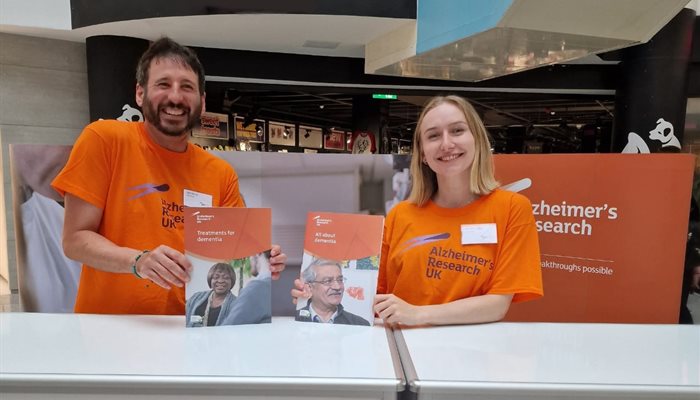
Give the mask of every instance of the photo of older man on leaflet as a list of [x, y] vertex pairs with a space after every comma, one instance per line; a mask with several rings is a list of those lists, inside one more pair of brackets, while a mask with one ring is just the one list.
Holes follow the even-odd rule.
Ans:
[[369, 322], [363, 318], [345, 310], [341, 303], [345, 289], [345, 278], [342, 273], [342, 268], [339, 262], [325, 259], [315, 259], [302, 271], [301, 276], [304, 285], [305, 297], [309, 298], [307, 305], [297, 311], [296, 321], [370, 326]]

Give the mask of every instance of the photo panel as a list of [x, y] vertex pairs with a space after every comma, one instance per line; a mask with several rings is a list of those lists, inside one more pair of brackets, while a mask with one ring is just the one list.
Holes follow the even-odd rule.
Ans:
[[322, 148], [322, 129], [318, 127], [305, 126], [301, 125], [299, 128], [299, 147], [307, 148], [320, 149]]
[[286, 123], [270, 121], [268, 125], [268, 133], [269, 143], [274, 145], [287, 146], [295, 146], [296, 142], [296, 128], [295, 124], [291, 123]]

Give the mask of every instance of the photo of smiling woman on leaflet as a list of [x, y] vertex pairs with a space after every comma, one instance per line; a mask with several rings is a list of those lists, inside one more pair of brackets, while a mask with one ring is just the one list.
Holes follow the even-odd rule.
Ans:
[[[451, 95], [432, 98], [426, 105], [418, 121], [413, 141], [413, 150], [410, 170], [412, 186], [409, 198], [391, 209], [385, 221], [378, 285], [374, 308], [377, 315], [389, 324], [421, 325], [428, 324], [436, 325], [482, 323], [502, 320], [512, 303], [539, 298], [543, 295], [539, 247], [535, 222], [530, 201], [522, 195], [500, 189], [494, 177], [492, 156], [485, 127], [472, 106], [460, 97]], [[303, 296], [300, 282], [295, 282], [296, 289], [291, 294], [296, 297]]]
[[203, 291], [194, 293], [187, 301], [186, 306], [186, 327], [219, 326], [227, 318], [236, 298], [231, 291], [236, 281], [236, 275], [230, 264], [218, 262], [212, 265], [207, 275], [207, 284], [211, 290]]

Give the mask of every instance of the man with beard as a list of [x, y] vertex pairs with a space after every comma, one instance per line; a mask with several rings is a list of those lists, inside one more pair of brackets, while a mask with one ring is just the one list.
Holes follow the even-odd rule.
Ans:
[[[136, 74], [136, 102], [143, 110], [145, 122], [127, 122], [111, 120], [95, 121], [84, 129], [74, 146], [67, 164], [51, 185], [65, 198], [65, 220], [63, 232], [63, 247], [67, 256], [83, 263], [75, 308], [75, 312], [125, 314], [185, 314], [184, 284], [189, 280], [192, 265], [184, 255], [184, 232], [183, 228], [185, 197], [197, 205], [220, 207], [245, 207], [239, 192], [237, 175], [229, 164], [188, 142], [192, 127], [203, 111], [204, 99], [204, 70], [195, 53], [167, 38], [161, 38], [151, 44], [139, 61]], [[278, 246], [272, 246], [271, 269], [274, 277], [283, 269], [286, 258]]]
[[302, 280], [304, 284], [304, 290], [310, 298], [306, 306], [297, 310], [296, 321], [370, 326], [369, 322], [363, 318], [352, 313], [345, 311], [341, 303], [345, 288], [344, 284], [346, 279], [342, 274], [342, 269], [339, 263], [335, 261], [322, 259], [314, 259], [302, 273]]

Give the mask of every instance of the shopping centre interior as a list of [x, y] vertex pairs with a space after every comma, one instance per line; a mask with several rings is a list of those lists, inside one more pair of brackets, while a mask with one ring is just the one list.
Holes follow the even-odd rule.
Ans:
[[[700, 28], [699, 0], [267, 0], [245, 1], [211, 0], [0, 0], [0, 399], [216, 398], [437, 400], [539, 398], [619, 399], [660, 398], [697, 400], [700, 389], [700, 294], [696, 271], [700, 271], [700, 181]], [[135, 101], [135, 66], [150, 43], [165, 35], [195, 51], [205, 70], [205, 113], [185, 138], [215, 155], [217, 159], [185, 143], [185, 147], [235, 174], [236, 198], [250, 209], [267, 211], [270, 239], [254, 257], [270, 256], [270, 243], [280, 244], [288, 257], [279, 281], [252, 269], [248, 256], [215, 261], [230, 266], [226, 295], [241, 296], [245, 284], [265, 277], [271, 294], [265, 298], [271, 323], [184, 329], [185, 315], [110, 315], [74, 312], [81, 270], [91, 268], [67, 257], [63, 241], [65, 199], [51, 186], [85, 126], [100, 119], [145, 120]], [[407, 327], [375, 318], [375, 297], [382, 256], [345, 257], [336, 265], [344, 277], [312, 282], [334, 290], [353, 276], [368, 280], [339, 291], [346, 312], [364, 311], [374, 327], [296, 323], [290, 291], [310, 258], [306, 245], [307, 227], [330, 222], [324, 212], [375, 218], [374, 239], [389, 231], [383, 218], [410, 193], [412, 142], [423, 106], [435, 95], [456, 94], [469, 100], [487, 129], [499, 182], [533, 216], [521, 225], [525, 212], [498, 226], [492, 208], [482, 214], [488, 221], [463, 221], [452, 209], [438, 210], [445, 225], [402, 242], [403, 252], [423, 245], [433, 268], [403, 281], [409, 289], [442, 274], [492, 272], [494, 262], [472, 255], [466, 245], [501, 249], [502, 227], [529, 233], [528, 247], [516, 242], [509, 265], [518, 265], [528, 252], [532, 281], [544, 286], [544, 298], [510, 304], [495, 322]], [[183, 226], [187, 194], [211, 206], [211, 194], [175, 189], [158, 181], [125, 189], [144, 189], [157, 212], [141, 207], [144, 221]], [[138, 260], [156, 248], [142, 248], [123, 278], [144, 291], [161, 288], [138, 274]], [[201, 293], [214, 297], [213, 278], [199, 268]], [[430, 297], [442, 287], [432, 282], [411, 294]], [[367, 226], [360, 226], [353, 243], [367, 244]], [[359, 134], [373, 145], [358, 150], [352, 145]], [[440, 247], [447, 238], [462, 246], [457, 252]], [[481, 193], [460, 206], [460, 211], [490, 195]], [[208, 319], [211, 303], [202, 303], [203, 319]], [[536, 297], [537, 286], [517, 293]], [[508, 293], [481, 293], [476, 297], [512, 295]]]

